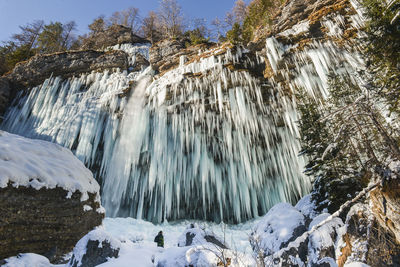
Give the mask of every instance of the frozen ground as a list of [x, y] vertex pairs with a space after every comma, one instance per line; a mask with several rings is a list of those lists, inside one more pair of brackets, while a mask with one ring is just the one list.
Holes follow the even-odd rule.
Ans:
[[[151, 260], [153, 256], [156, 262], [158, 259], [165, 258], [166, 254], [171, 258], [179, 259], [179, 255], [185, 254], [186, 248], [177, 248], [179, 238], [186, 229], [191, 223], [195, 223], [206, 230], [214, 233], [218, 236], [224, 238], [228, 246], [232, 249], [245, 254], [251, 255], [251, 247], [248, 239], [251, 232], [252, 228], [256, 223], [256, 221], [251, 221], [244, 224], [234, 225], [217, 224], [208, 222], [188, 221], [184, 221], [171, 223], [167, 223], [155, 225], [149, 222], [128, 218], [107, 218], [102, 222], [106, 231], [116, 238], [122, 241], [127, 241], [122, 246], [119, 259], [113, 259], [99, 266], [102, 266], [154, 266]], [[165, 248], [157, 248], [155, 243], [153, 242], [154, 238], [161, 229], [164, 234]]]
[[[121, 246], [120, 255], [117, 259], [111, 259], [107, 262], [98, 266], [109, 267], [154, 266], [152, 259], [155, 261], [169, 259], [169, 262], [174, 262], [176, 266], [180, 266], [180, 257], [198, 256], [199, 251], [196, 247], [190, 252], [188, 252], [188, 247], [181, 248], [177, 246], [179, 237], [183, 234], [190, 223], [196, 223], [199, 227], [212, 232], [223, 239], [225, 235], [226, 244], [233, 250], [247, 255], [243, 257], [243, 262], [251, 262], [251, 248], [248, 239], [253, 226], [257, 224], [258, 220], [251, 221], [244, 224], [234, 225], [229, 225], [195, 221], [185, 221], [160, 224], [156, 225], [146, 221], [129, 218], [105, 218], [103, 222], [103, 230], [122, 242]], [[66, 267], [69, 265], [52, 265], [45, 257], [35, 254], [23, 254], [20, 258], [15, 257], [8, 260], [6, 267]], [[160, 230], [164, 232], [165, 248], [158, 248], [153, 241], [155, 237]], [[209, 258], [213, 255], [207, 255], [208, 251], [202, 251], [202, 257]], [[251, 266], [248, 263], [239, 266]]]

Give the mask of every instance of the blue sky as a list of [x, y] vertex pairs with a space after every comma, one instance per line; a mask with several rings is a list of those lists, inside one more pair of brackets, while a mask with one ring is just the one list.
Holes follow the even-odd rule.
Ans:
[[[156, 10], [159, 4], [159, 0], [0, 0], [0, 41], [5, 41], [9, 39], [13, 33], [19, 32], [18, 26], [40, 19], [46, 22], [55, 21], [59, 21], [63, 23], [73, 20], [78, 24], [78, 29], [77, 34], [84, 34], [87, 30], [87, 25], [91, 23], [93, 19], [101, 15], [109, 16], [114, 12], [133, 6], [140, 9], [140, 14], [143, 18], [150, 10]], [[188, 18], [204, 18], [209, 21], [213, 20], [217, 16], [222, 18], [233, 6], [235, 0], [177, 0], [182, 8], [184, 15]]]

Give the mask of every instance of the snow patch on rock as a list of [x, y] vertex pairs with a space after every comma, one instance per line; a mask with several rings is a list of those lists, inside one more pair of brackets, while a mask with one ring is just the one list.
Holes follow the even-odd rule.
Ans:
[[298, 210], [305, 216], [311, 219], [315, 218], [315, 217], [320, 213], [315, 210], [316, 206], [315, 202], [312, 200], [312, 196], [310, 193], [299, 200], [295, 207]]
[[103, 242], [105, 241], [106, 243], [110, 244], [110, 247], [114, 250], [119, 250], [121, 247], [121, 242], [115, 238], [105, 231], [102, 227], [99, 227], [94, 230], [90, 232], [81, 239], [78, 242], [75, 247], [73, 251], [74, 259], [74, 261], [78, 262], [79, 267], [81, 263], [83, 258], [87, 251], [86, 252], [87, 246], [89, 241], [98, 241], [99, 243], [99, 247], [101, 247]]
[[50, 262], [49, 261], [46, 257], [36, 254], [32, 253], [27, 253], [25, 254], [21, 254], [17, 256], [9, 258], [5, 260], [7, 262], [1, 266], [5, 267], [47, 267], [51, 266]]
[[46, 141], [29, 139], [2, 131], [0, 131], [0, 188], [6, 188], [10, 182], [15, 187], [21, 186], [34, 188], [38, 190], [42, 188], [52, 189], [59, 187], [64, 189], [69, 192], [66, 197], [70, 197], [73, 192], [78, 191], [82, 193], [82, 199], [88, 198], [87, 193], [93, 193], [98, 194], [100, 186], [93, 177], [91, 171], [86, 168], [83, 163], [74, 156], [71, 151], [58, 145]]
[[272, 208], [261, 220], [256, 226], [251, 239], [254, 247], [256, 245], [268, 255], [270, 255], [277, 251], [286, 243], [295, 236], [294, 232], [299, 227], [304, 226], [305, 222], [305, 218], [304, 215], [291, 205], [287, 203], [279, 203]]

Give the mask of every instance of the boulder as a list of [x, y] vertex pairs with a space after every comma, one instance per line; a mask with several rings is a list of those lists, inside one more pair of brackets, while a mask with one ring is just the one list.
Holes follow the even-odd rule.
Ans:
[[227, 249], [227, 247], [224, 243], [222, 239], [218, 237], [213, 233], [204, 229], [199, 228], [197, 224], [190, 224], [182, 235], [179, 237], [178, 242], [178, 246], [180, 247], [189, 246], [204, 245], [208, 243], [216, 246], [223, 249]]
[[28, 139], [0, 131], [0, 260], [21, 253], [36, 253], [46, 256], [52, 262], [59, 262], [65, 254], [71, 251], [78, 240], [95, 227], [101, 224], [104, 214], [104, 209], [100, 206], [99, 186], [88, 169], [70, 151], [55, 144], [44, 141]]
[[82, 238], [76, 245], [73, 251], [73, 255], [71, 259], [68, 264], [68, 266], [75, 267], [91, 267], [96, 266], [105, 262], [110, 258], [117, 258], [121, 247], [121, 243], [106, 232], [99, 228], [92, 231]]
[[49, 258], [44, 257], [44, 256], [32, 253], [27, 253], [23, 254], [19, 254], [18, 256], [11, 257], [3, 260], [0, 260], [0, 266], [5, 267], [33, 267], [31, 266], [38, 267], [48, 267], [52, 266], [48, 259]]
[[307, 229], [305, 223], [305, 219], [304, 215], [288, 203], [280, 203], [271, 208], [270, 210], [261, 220], [256, 226], [250, 238], [250, 242], [254, 251], [258, 253], [261, 252], [266, 256], [270, 256], [282, 248], [286, 247], [291, 242], [304, 233]]
[[[344, 226], [344, 224], [340, 218], [336, 217], [321, 226], [309, 236], [308, 251], [309, 262], [313, 266], [331, 266], [324, 262], [328, 259], [332, 259], [334, 261], [336, 257], [335, 252], [335, 245], [338, 237], [341, 237], [341, 233], [340, 228]], [[323, 213], [314, 218], [314, 219], [309, 226], [309, 231], [316, 225], [327, 219], [331, 215], [328, 213]]]

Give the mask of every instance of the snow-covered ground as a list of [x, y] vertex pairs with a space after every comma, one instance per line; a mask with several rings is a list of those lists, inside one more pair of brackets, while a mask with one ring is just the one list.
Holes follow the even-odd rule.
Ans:
[[[136, 243], [124, 242], [121, 251], [121, 256], [117, 259], [113, 259], [100, 266], [154, 266], [150, 259], [154, 256], [156, 260], [168, 254], [169, 257], [173, 257], [187, 250], [187, 248], [177, 248], [179, 238], [189, 225], [193, 223], [197, 224], [199, 227], [212, 232], [217, 236], [225, 239], [225, 243], [233, 250], [250, 255], [252, 250], [249, 241], [249, 236], [257, 220], [250, 221], [243, 224], [235, 225], [216, 224], [208, 222], [186, 221], [160, 224], [156, 225], [146, 221], [129, 218], [106, 218], [103, 223], [105, 230], [118, 239], [122, 241], [132, 241]], [[165, 248], [157, 248], [155, 243], [153, 242], [154, 238], [161, 229], [164, 234]]]
[[133, 219], [134, 218], [106, 218], [103, 222], [106, 231], [110, 233], [119, 240], [130, 240], [136, 242], [141, 245], [145, 244], [150, 245], [154, 245], [153, 239], [161, 229], [163, 231], [165, 243], [165, 248], [176, 247], [178, 243], [179, 236], [186, 230], [187, 226], [193, 223], [197, 224], [199, 227], [212, 232], [216, 235], [223, 238], [225, 232], [225, 243], [232, 249], [245, 253], [249, 253], [252, 251], [250, 246], [249, 239], [252, 229], [257, 223], [259, 219], [237, 225], [217, 224], [208, 222], [190, 221], [185, 221], [169, 223], [159, 224], [156, 225], [146, 221]]
[[[208, 222], [190, 221], [184, 221], [171, 223], [155, 224], [146, 221], [129, 218], [105, 218], [103, 222], [103, 230], [117, 240], [121, 241], [121, 250], [118, 258], [113, 258], [99, 266], [105, 267], [144, 266], [155, 266], [152, 260], [156, 262], [160, 260], [168, 260], [168, 263], [175, 262], [176, 266], [181, 266], [179, 261], [187, 259], [179, 259], [183, 256], [187, 258], [189, 254], [196, 255], [200, 250], [205, 255], [200, 255], [206, 258], [210, 258], [214, 256], [212, 252], [205, 249], [203, 251], [201, 246], [193, 247], [190, 252], [188, 247], [178, 247], [179, 239], [190, 224], [196, 224], [201, 228], [223, 239], [225, 238], [225, 242], [232, 251], [242, 254], [242, 259], [243, 263], [238, 266], [252, 266], [251, 246], [248, 240], [253, 227], [256, 225], [259, 219], [236, 225], [217, 224]], [[44, 257], [30, 253], [18, 258], [15, 257], [8, 260], [6, 267], [66, 267], [69, 265], [53, 265]], [[153, 241], [155, 237], [160, 230], [164, 232], [165, 248], [158, 248]]]

